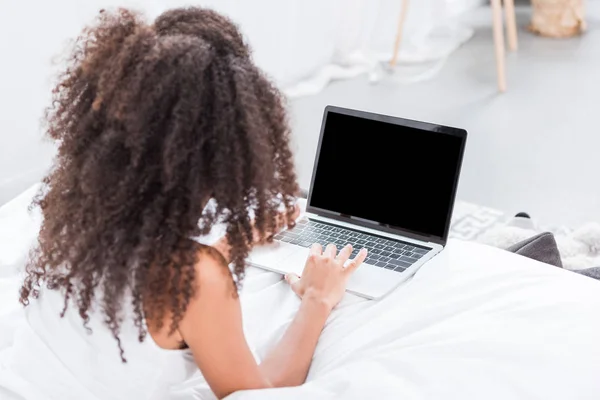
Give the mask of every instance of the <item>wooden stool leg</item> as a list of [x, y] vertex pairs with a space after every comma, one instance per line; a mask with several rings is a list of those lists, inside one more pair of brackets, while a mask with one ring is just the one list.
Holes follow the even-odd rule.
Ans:
[[503, 93], [506, 89], [505, 62], [504, 34], [503, 32], [502, 9], [501, 0], [491, 0], [493, 15], [493, 31], [495, 51], [497, 67], [498, 83], [498, 89]]
[[409, 4], [409, 0], [402, 0], [402, 4], [398, 22], [397, 31], [394, 46], [392, 59], [391, 59], [389, 64], [392, 68], [396, 65], [400, 46], [402, 39], [404, 25], [406, 18], [407, 13]]
[[508, 48], [512, 51], [516, 51], [518, 47], [517, 30], [516, 18], [514, 4], [514, 0], [504, 0], [506, 23], [508, 42]]

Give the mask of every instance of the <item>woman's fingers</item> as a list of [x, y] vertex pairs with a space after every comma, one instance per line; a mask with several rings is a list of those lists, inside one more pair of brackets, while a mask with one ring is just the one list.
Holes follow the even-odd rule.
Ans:
[[301, 211], [300, 206], [299, 204], [295, 204], [294, 209], [294, 211], [291, 217], [291, 219], [295, 221], [299, 216]]
[[295, 283], [300, 280], [300, 277], [297, 275], [293, 273], [289, 273], [284, 276], [285, 280], [291, 285], [292, 285]]
[[260, 239], [261, 233], [257, 230], [254, 219], [252, 220], [253, 238], [254, 242], [257, 243], [270, 242], [274, 236], [289, 225], [290, 227], [294, 225], [296, 220], [299, 216], [301, 212], [300, 206], [296, 204], [292, 215], [288, 217], [286, 212], [278, 213], [275, 218], [275, 225], [270, 229], [264, 233], [264, 239], [262, 240]]
[[299, 216], [301, 211], [299, 204], [295, 204], [293, 214], [288, 218], [287, 212], [281, 212], [276, 216], [276, 220], [275, 233], [279, 231], [284, 228], [292, 222], [294, 222]]
[[277, 221], [278, 230], [280, 230], [284, 228], [288, 225], [293, 224], [300, 214], [300, 208], [299, 204], [295, 204], [294, 209], [294, 210], [291, 216], [289, 218], [286, 212], [278, 214]]
[[352, 246], [349, 244], [348, 244], [340, 251], [336, 259], [340, 261], [342, 265], [348, 260], [352, 252]]
[[337, 251], [336, 246], [333, 244], [328, 244], [326, 247], [325, 251], [323, 253], [324, 256], [327, 257], [331, 258], [335, 258]]
[[364, 261], [367, 255], [367, 250], [364, 248], [359, 251], [359, 252], [355, 258], [347, 264], [344, 272], [349, 275], [350, 274], [354, 272]]
[[322, 254], [322, 248], [320, 244], [318, 243], [314, 243], [311, 247], [309, 253], [310, 254], [317, 256], [323, 255]]
[[300, 290], [300, 284], [301, 280], [299, 276], [295, 274], [291, 273], [290, 274], [286, 274], [284, 277], [286, 282], [288, 282], [288, 283], [294, 292], [295, 293], [299, 296], [303, 295], [302, 294]]

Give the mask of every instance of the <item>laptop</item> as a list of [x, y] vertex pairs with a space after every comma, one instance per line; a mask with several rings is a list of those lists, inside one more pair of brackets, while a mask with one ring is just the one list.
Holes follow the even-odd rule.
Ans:
[[347, 291], [371, 299], [380, 299], [409, 278], [422, 266], [443, 250], [446, 245], [466, 141], [467, 132], [461, 129], [337, 107], [329, 106], [325, 108], [305, 214], [294, 228], [277, 234], [272, 244], [255, 248], [250, 254], [248, 260], [251, 265], [281, 273], [301, 274], [312, 244], [319, 243], [324, 247], [329, 243], [335, 244], [338, 250], [347, 244], [353, 244], [353, 258], [363, 246], [368, 249], [368, 257], [347, 282]]

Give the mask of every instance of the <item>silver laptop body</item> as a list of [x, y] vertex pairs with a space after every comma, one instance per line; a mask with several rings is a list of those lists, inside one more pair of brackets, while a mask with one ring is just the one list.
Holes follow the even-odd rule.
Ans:
[[349, 280], [346, 291], [371, 299], [380, 299], [413, 275], [420, 267], [442, 251], [446, 244], [467, 135], [465, 130], [360, 111], [329, 106], [325, 109], [306, 210], [294, 228], [279, 233], [272, 244], [255, 248], [247, 259], [251, 265], [281, 273], [294, 273], [301, 275], [312, 243], [334, 243], [339, 248], [349, 243], [353, 245], [355, 255], [363, 246], [369, 250], [367, 258]]

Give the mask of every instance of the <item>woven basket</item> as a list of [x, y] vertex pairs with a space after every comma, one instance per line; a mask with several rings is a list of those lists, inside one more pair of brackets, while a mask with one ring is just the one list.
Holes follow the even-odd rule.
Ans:
[[586, 29], [585, 19], [584, 0], [532, 0], [533, 10], [532, 20], [529, 26], [529, 30], [540, 35], [550, 37], [561, 38], [574, 36], [582, 33]]

